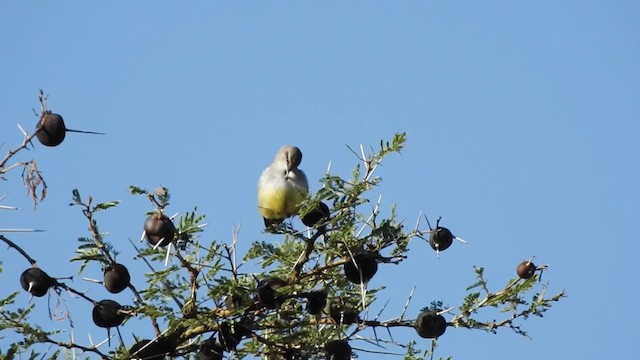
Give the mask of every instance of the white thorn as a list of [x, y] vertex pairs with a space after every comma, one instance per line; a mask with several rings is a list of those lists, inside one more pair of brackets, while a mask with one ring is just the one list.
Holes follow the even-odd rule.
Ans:
[[165, 239], [164, 237], [162, 238], [154, 245], [153, 249], [156, 250], [164, 240]]
[[86, 281], [87, 281], [95, 283], [103, 284], [103, 281], [101, 280], [94, 279], [85, 277], [81, 278]]
[[105, 344], [105, 343], [109, 342], [110, 339], [114, 337], [114, 335], [109, 335], [108, 337], [99, 343], [94, 347], [98, 348], [100, 346]]
[[[70, 335], [70, 339], [72, 344], [75, 343], [74, 334], [73, 330], [72, 330]], [[75, 349], [71, 349], [72, 353], [72, 359], [75, 360], [76, 358], [76, 354]]]
[[453, 238], [465, 244], [468, 244], [468, 242], [463, 239], [456, 236], [456, 237]]
[[20, 124], [17, 124], [18, 127], [22, 133], [25, 137], [28, 137], [28, 133], [22, 128]]
[[164, 266], [167, 267], [171, 253], [172, 243], [170, 242], [167, 247], [166, 252], [166, 254]]
[[9, 206], [4, 205], [0, 205], [0, 209], [13, 210], [21, 210], [20, 208]]
[[359, 268], [358, 270], [360, 275], [361, 281], [360, 283], [361, 297], [363, 309], [366, 313], [367, 308], [366, 307], [366, 294], [367, 290], [366, 289], [366, 285], [362, 280], [362, 272]]
[[420, 210], [418, 216], [415, 227], [414, 226], [414, 231], [419, 231], [419, 227], [422, 215], [422, 210]]
[[0, 232], [42, 232], [45, 230], [31, 229], [0, 229]]
[[450, 307], [450, 308], [442, 310], [436, 313], [439, 315], [443, 315], [441, 314], [447, 313], [455, 309], [455, 307]]

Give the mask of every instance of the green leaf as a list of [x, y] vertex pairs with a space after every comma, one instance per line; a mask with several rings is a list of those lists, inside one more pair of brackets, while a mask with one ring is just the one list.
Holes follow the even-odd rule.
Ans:
[[117, 200], [115, 201], [105, 202], [97, 204], [93, 209], [94, 213], [95, 212], [99, 210], [104, 210], [116, 206], [121, 202]]
[[148, 194], [148, 191], [139, 187], [131, 185], [128, 187], [130, 193], [134, 195], [141, 195]]

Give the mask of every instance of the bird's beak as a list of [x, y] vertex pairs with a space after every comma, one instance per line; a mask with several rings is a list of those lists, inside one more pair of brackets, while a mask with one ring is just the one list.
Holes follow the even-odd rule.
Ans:
[[287, 166], [286, 164], [287, 174], [291, 171], [293, 166], [292, 167], [291, 155], [288, 151], [286, 154], [286, 160]]

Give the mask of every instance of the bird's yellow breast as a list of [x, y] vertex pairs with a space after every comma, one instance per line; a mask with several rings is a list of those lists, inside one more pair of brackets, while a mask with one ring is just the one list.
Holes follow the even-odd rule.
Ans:
[[263, 217], [267, 219], [283, 219], [293, 215], [297, 214], [299, 205], [305, 198], [305, 190], [293, 187], [281, 187], [279, 188], [275, 188], [261, 189], [258, 194], [258, 210]]

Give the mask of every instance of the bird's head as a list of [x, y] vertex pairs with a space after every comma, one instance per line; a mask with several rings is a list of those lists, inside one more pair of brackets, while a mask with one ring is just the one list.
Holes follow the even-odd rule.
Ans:
[[286, 164], [287, 172], [297, 168], [301, 162], [302, 158], [302, 154], [299, 148], [295, 146], [286, 145], [280, 148], [278, 152], [277, 158], [283, 160]]

